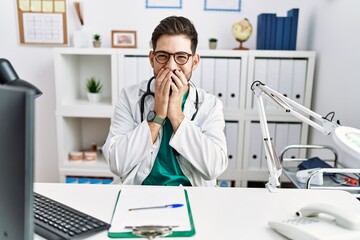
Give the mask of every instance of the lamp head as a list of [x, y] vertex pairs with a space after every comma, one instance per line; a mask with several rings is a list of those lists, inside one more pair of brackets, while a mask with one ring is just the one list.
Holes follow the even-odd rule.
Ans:
[[343, 150], [351, 155], [357, 159], [360, 159], [360, 130], [355, 128], [343, 126], [338, 126], [333, 133], [333, 139], [336, 144]]
[[0, 84], [15, 86], [23, 87], [25, 88], [34, 90], [36, 94], [36, 97], [42, 95], [42, 91], [41, 91], [36, 87], [30, 83], [20, 79], [10, 62], [6, 59], [2, 58], [0, 58]]

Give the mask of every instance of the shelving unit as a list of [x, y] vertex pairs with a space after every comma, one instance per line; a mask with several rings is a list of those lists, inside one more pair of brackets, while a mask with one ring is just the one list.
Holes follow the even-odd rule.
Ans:
[[[55, 60], [56, 114], [58, 149], [58, 156], [60, 181], [65, 182], [67, 176], [87, 176], [114, 177], [109, 171], [106, 162], [102, 155], [98, 153], [98, 158], [95, 162], [77, 161], [70, 161], [68, 156], [70, 152], [88, 148], [93, 144], [99, 146], [103, 145], [104, 138], [106, 138], [117, 95], [118, 74], [117, 67], [117, 54], [111, 49], [84, 49], [60, 48], [54, 50]], [[92, 103], [87, 100], [86, 91], [86, 82], [88, 78], [93, 76], [100, 79], [103, 85], [102, 100], [98, 103]]]
[[[191, 79], [197, 87], [202, 88], [215, 95], [223, 102], [229, 158], [229, 166], [219, 180], [222, 184], [228, 183], [237, 186], [246, 186], [247, 181], [267, 181], [267, 170], [262, 162], [263, 158], [261, 138], [256, 131], [260, 130], [256, 125], [259, 121], [256, 110], [253, 106], [253, 96], [250, 86], [254, 80], [260, 80], [280, 92], [287, 90], [290, 97], [297, 100], [306, 107], [310, 109], [315, 59], [315, 53], [306, 51], [251, 51], [213, 50], [198, 50], [201, 57], [200, 65], [193, 74]], [[102, 155], [94, 162], [87, 162], [83, 161], [73, 162], [68, 160], [68, 154], [72, 151], [88, 148], [94, 143], [100, 148], [103, 144], [107, 136], [117, 97], [122, 88], [152, 77], [152, 70], [148, 58], [149, 49], [108, 49], [102, 48], [96, 49], [58, 48], [54, 50], [55, 64], [56, 98], [56, 114], [60, 181], [64, 183], [67, 176], [81, 176], [114, 177]], [[308, 136], [308, 126], [276, 107], [266, 104], [267, 116], [278, 147], [292, 143], [306, 144]], [[103, 100], [99, 103], [91, 103], [86, 100], [85, 82], [91, 75], [100, 79], [104, 85], [103, 92]], [[283, 140], [292, 131], [295, 138]], [[252, 157], [257, 154], [256, 160]]]

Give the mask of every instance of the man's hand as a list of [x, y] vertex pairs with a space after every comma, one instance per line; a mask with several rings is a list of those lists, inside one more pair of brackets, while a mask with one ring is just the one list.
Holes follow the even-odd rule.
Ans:
[[172, 92], [170, 96], [167, 113], [168, 112], [167, 116], [172, 124], [175, 133], [178, 127], [181, 123], [185, 116], [184, 115], [182, 111], [182, 100], [184, 95], [188, 89], [188, 80], [187, 80], [185, 75], [184, 74], [181, 70], [174, 70], [172, 73], [171, 77], [172, 81], [170, 85]]
[[154, 110], [158, 116], [165, 119], [167, 117], [170, 121], [173, 127], [175, 133], [177, 129], [181, 123], [185, 116], [182, 111], [182, 100], [184, 95], [188, 89], [188, 81], [186, 77], [182, 71], [177, 69], [172, 71], [168, 68], [164, 68], [159, 71], [155, 80], [155, 97]]
[[159, 72], [156, 77], [155, 82], [155, 97], [154, 110], [158, 116], [164, 119], [167, 117], [168, 113], [169, 95], [170, 89], [170, 85], [172, 80], [171, 77], [173, 74], [170, 69], [164, 68], [159, 71]]
[[168, 110], [168, 118], [171, 120], [180, 116], [181, 115], [183, 115], [182, 112], [181, 106], [183, 97], [186, 92], [188, 88], [188, 82], [185, 76], [181, 71], [182, 70], [174, 70], [171, 75], [172, 81], [170, 85], [172, 92], [170, 96]]

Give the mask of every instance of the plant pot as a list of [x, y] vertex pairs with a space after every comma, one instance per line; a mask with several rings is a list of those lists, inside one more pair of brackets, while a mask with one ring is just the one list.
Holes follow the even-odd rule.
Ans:
[[87, 94], [89, 102], [94, 102], [94, 103], [102, 101], [101, 100], [101, 93], [93, 93], [87, 92]]
[[93, 47], [96, 48], [100, 48], [101, 46], [101, 41], [93, 41]]
[[209, 48], [212, 49], [216, 49], [217, 45], [217, 42], [209, 42]]

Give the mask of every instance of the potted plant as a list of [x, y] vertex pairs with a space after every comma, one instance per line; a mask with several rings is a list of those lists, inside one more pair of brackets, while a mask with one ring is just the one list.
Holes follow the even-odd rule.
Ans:
[[98, 34], [94, 34], [93, 37], [93, 46], [96, 48], [100, 48], [101, 46], [101, 36]]
[[99, 102], [101, 99], [101, 91], [103, 86], [99, 80], [94, 77], [91, 77], [87, 79], [86, 88], [87, 86], [87, 95], [90, 102]]
[[217, 39], [215, 38], [210, 38], [209, 41], [209, 48], [212, 49], [216, 49], [217, 45]]

